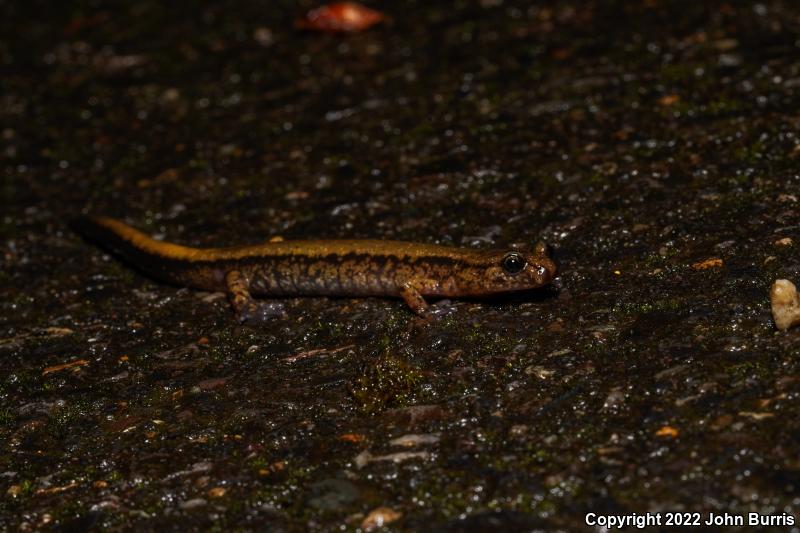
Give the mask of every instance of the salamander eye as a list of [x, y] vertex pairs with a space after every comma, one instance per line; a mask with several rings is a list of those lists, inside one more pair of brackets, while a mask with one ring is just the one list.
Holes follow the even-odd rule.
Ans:
[[520, 254], [516, 252], [508, 252], [504, 257], [502, 261], [502, 266], [505, 271], [510, 274], [514, 274], [518, 273], [523, 270], [526, 264], [525, 258]]

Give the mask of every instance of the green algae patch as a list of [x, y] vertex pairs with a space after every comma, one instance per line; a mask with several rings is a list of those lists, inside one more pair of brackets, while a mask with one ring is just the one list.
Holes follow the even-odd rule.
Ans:
[[365, 366], [362, 375], [350, 389], [351, 394], [358, 408], [365, 413], [372, 414], [391, 408], [411, 405], [419, 398], [424, 380], [424, 375], [422, 371], [405, 360], [386, 351]]

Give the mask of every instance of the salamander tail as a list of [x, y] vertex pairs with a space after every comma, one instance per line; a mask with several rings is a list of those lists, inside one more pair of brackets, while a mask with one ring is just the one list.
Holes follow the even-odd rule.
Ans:
[[105, 217], [81, 217], [70, 222], [73, 229], [90, 241], [97, 244], [148, 274], [161, 280], [182, 285], [187, 284], [187, 276], [196, 260], [202, 258], [204, 250], [164, 242], [156, 240], [138, 230], [119, 221]]

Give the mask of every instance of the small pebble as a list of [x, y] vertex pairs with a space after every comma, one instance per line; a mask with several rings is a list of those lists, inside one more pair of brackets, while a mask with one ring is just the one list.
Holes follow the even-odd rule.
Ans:
[[718, 258], [711, 258], [692, 264], [692, 268], [696, 270], [704, 270], [706, 269], [722, 267], [723, 263], [722, 259]]
[[794, 284], [788, 280], [784, 279], [778, 279], [773, 284], [770, 292], [770, 296], [773, 318], [777, 328], [782, 331], [785, 331], [796, 324], [800, 323], [800, 297]]
[[524, 373], [528, 375], [533, 375], [539, 379], [544, 380], [548, 379], [554, 375], [555, 371], [546, 368], [542, 366], [536, 365], [532, 365], [524, 368]]
[[254, 40], [260, 45], [264, 47], [270, 46], [274, 41], [274, 37], [273, 33], [269, 28], [263, 27], [259, 27], [254, 31], [253, 36]]
[[358, 469], [360, 469], [372, 462], [387, 462], [400, 463], [412, 459], [419, 459], [426, 460], [430, 458], [431, 454], [427, 451], [413, 452], [400, 452], [377, 456], [372, 455], [367, 449], [355, 457], [354, 461]]
[[528, 433], [529, 429], [529, 426], [522, 424], [518, 424], [512, 426], [509, 431], [510, 436], [518, 437], [522, 436]]
[[215, 487], [211, 489], [207, 492], [207, 493], [210, 498], [218, 498], [222, 497], [226, 494], [227, 490], [226, 488], [222, 487]]
[[367, 531], [373, 530], [395, 521], [402, 517], [402, 514], [388, 507], [378, 507], [370, 512], [364, 519], [361, 524], [361, 528]]
[[658, 431], [656, 431], [655, 435], [660, 437], [675, 438], [679, 435], [679, 430], [671, 426], [666, 425], [661, 427]]
[[189, 510], [197, 508], [207, 506], [207, 500], [200, 498], [195, 498], [183, 502], [178, 505], [183, 510]]
[[391, 440], [389, 444], [393, 446], [412, 447], [420, 445], [433, 444], [438, 443], [439, 439], [439, 434], [408, 434]]

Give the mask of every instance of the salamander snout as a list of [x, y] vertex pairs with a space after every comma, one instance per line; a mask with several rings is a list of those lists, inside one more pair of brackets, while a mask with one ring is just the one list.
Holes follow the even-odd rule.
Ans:
[[558, 267], [552, 256], [552, 250], [544, 241], [537, 241], [532, 249], [532, 256], [531, 261], [535, 264], [537, 268], [536, 276], [540, 286], [548, 284], [554, 280], [558, 271]]
[[533, 260], [534, 263], [533, 268], [534, 271], [533, 276], [535, 277], [537, 286], [543, 286], [549, 284], [555, 277], [557, 272], [557, 268], [553, 260], [546, 256], [536, 256]]

